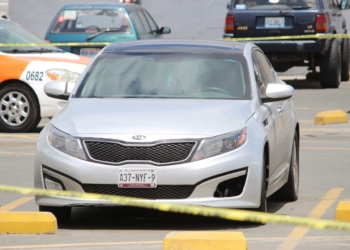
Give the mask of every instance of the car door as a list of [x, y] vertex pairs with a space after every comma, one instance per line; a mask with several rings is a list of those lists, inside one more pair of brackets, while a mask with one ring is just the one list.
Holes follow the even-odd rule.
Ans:
[[[286, 101], [281, 101], [266, 103], [262, 104], [261, 108], [265, 111], [266, 117], [264, 121], [265, 129], [268, 135], [270, 152], [269, 167], [269, 185], [271, 185], [282, 176], [287, 169], [287, 162], [289, 158], [289, 150], [291, 146], [290, 139], [290, 127], [286, 118], [291, 111], [288, 100]], [[269, 84], [278, 83], [279, 81], [273, 69], [263, 53], [259, 50], [255, 50], [253, 53], [253, 59], [261, 74], [261, 82], [260, 87], [261, 95], [264, 96], [264, 92]]]
[[0, 17], [3, 18], [9, 19], [9, 0], [0, 0]]
[[333, 20], [334, 20], [334, 24], [332, 24], [336, 27], [334, 27], [337, 33], [344, 33], [344, 29], [345, 21], [342, 15], [341, 8], [337, 0], [329, 0], [330, 2], [331, 15]]
[[338, 2], [340, 5], [341, 11], [344, 18], [345, 26], [347, 29], [347, 33], [350, 33], [350, 0], [338, 0]]

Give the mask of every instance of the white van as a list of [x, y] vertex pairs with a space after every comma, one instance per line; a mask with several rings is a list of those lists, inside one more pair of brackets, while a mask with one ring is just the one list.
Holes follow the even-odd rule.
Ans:
[[10, 9], [10, 7], [9, 0], [0, 0], [0, 17], [3, 18], [10, 19], [9, 15]]

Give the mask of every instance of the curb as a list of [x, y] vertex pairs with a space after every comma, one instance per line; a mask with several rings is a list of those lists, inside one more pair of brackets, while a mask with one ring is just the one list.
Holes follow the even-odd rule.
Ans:
[[0, 212], [0, 234], [56, 234], [58, 229], [57, 226], [57, 221], [55, 217], [52, 213], [42, 212]]
[[162, 250], [212, 250], [214, 249], [229, 250], [233, 249], [238, 250], [247, 250], [247, 242], [243, 233], [239, 232], [171, 232], [164, 238], [163, 242], [163, 246]]
[[317, 125], [335, 124], [338, 123], [346, 123], [348, 122], [348, 118], [346, 113], [343, 111], [339, 110], [335, 110], [333, 111], [329, 111], [321, 112], [317, 114], [314, 120], [314, 124]]
[[350, 222], [350, 201], [340, 201], [337, 206], [335, 216], [335, 221], [344, 222]]

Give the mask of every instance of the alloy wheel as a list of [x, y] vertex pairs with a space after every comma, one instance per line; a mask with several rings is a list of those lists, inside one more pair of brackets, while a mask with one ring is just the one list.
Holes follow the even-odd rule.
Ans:
[[30, 110], [30, 108], [28, 100], [26, 96], [19, 92], [15, 91], [11, 91], [11, 92], [5, 94], [2, 98], [0, 102], [1, 104], [0, 116], [3, 122], [9, 126], [16, 127], [21, 125], [27, 120]]

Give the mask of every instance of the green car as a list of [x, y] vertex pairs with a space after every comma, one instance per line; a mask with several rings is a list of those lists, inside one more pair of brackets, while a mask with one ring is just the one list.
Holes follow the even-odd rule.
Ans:
[[120, 42], [143, 39], [154, 39], [161, 38], [163, 34], [168, 34], [172, 31], [167, 27], [158, 28], [157, 24], [148, 12], [138, 4], [78, 4], [74, 5], [66, 5], [58, 12], [48, 29], [45, 39], [53, 43], [77, 43], [77, 44], [66, 46], [58, 46], [64, 50], [76, 54], [89, 57], [93, 57], [105, 46], [82, 45], [78, 43], [95, 42]]

